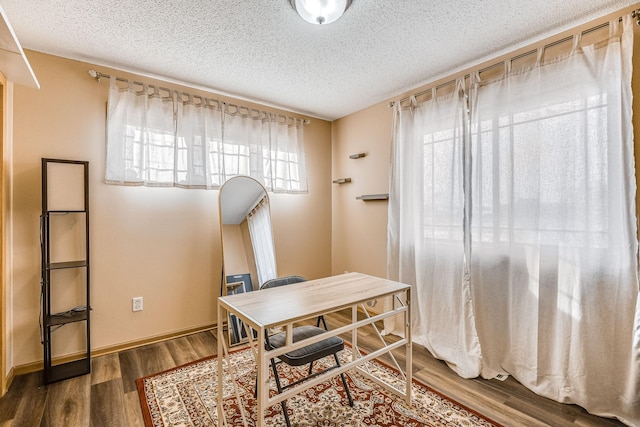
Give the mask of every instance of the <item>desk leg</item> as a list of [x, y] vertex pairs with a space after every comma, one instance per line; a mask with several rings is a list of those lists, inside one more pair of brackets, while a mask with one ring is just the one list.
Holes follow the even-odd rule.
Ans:
[[224, 338], [223, 325], [223, 316], [222, 316], [224, 309], [221, 305], [218, 305], [217, 316], [217, 374], [218, 372], [217, 381], [218, 392], [217, 409], [217, 414], [219, 422], [218, 425], [226, 425], [226, 421], [223, 409], [223, 380], [224, 382], [223, 373], [224, 365], [223, 361], [224, 357], [223, 352], [223, 342]]
[[[352, 361], [361, 356], [358, 345], [358, 332], [357, 328], [352, 330], [352, 354], [351, 359]], [[358, 322], [358, 309], [357, 305], [352, 305], [352, 316], [351, 323], [354, 324]]]
[[264, 414], [269, 396], [268, 383], [269, 378], [268, 373], [268, 361], [265, 354], [264, 341], [265, 343], [265, 329], [261, 327], [258, 332], [257, 349], [257, 356], [256, 360], [257, 368], [257, 423], [257, 427], [264, 427]]
[[409, 406], [411, 405], [412, 377], [412, 346], [411, 323], [411, 290], [407, 288], [406, 295], [407, 310], [405, 312], [405, 336], [407, 340], [405, 358], [406, 356], [406, 365], [405, 369], [406, 375], [406, 402]]

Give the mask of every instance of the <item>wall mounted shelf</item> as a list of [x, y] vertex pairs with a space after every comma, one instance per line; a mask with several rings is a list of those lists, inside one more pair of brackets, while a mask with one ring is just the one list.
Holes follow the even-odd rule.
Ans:
[[331, 181], [335, 184], [341, 184], [353, 182], [351, 178], [341, 178]]
[[372, 194], [357, 196], [356, 199], [359, 200], [367, 201], [382, 200], [387, 200], [389, 199], [389, 195], [390, 194], [387, 193], [383, 194]]

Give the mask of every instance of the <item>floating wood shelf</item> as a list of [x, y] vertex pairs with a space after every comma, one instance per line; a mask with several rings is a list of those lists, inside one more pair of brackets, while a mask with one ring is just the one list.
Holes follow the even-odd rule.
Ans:
[[353, 180], [350, 178], [342, 178], [331, 181], [335, 184], [340, 184], [349, 183]]
[[357, 159], [361, 158], [366, 157], [367, 154], [365, 153], [357, 153], [349, 156], [350, 159]]
[[390, 194], [386, 193], [384, 194], [372, 194], [357, 196], [356, 199], [359, 200], [367, 201], [380, 200], [388, 200]]

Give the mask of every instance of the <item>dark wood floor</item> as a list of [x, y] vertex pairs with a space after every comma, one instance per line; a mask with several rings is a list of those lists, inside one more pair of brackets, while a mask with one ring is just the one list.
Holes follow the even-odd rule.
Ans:
[[[16, 377], [7, 393], [0, 401], [0, 427], [34, 426], [49, 427], [101, 426], [128, 427], [143, 426], [135, 379], [165, 370], [216, 353], [216, 341], [214, 332], [208, 331], [93, 359], [91, 374], [46, 386], [42, 385], [41, 374], [35, 373]], [[434, 359], [423, 347], [414, 344], [413, 357], [413, 371], [414, 377], [455, 400], [507, 426], [623, 426], [620, 422], [591, 415], [578, 406], [562, 404], [537, 396], [511, 378], [505, 381], [476, 379], [466, 380], [459, 377], [442, 362]], [[375, 346], [378, 339], [372, 332], [365, 331], [359, 338], [359, 345], [364, 348]], [[330, 328], [345, 323], [345, 318], [334, 314], [329, 320]], [[402, 353], [398, 352], [398, 360], [403, 363]]]

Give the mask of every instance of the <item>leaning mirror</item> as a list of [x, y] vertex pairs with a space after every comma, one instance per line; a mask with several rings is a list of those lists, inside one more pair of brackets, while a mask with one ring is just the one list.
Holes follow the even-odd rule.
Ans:
[[[221, 296], [248, 292], [259, 289], [262, 283], [277, 276], [269, 200], [266, 190], [259, 182], [249, 176], [237, 176], [226, 181], [221, 188], [219, 194], [219, 210], [223, 265], [223, 279], [221, 285]], [[244, 342], [247, 338], [241, 321], [231, 314], [228, 320], [229, 344], [232, 345]]]

